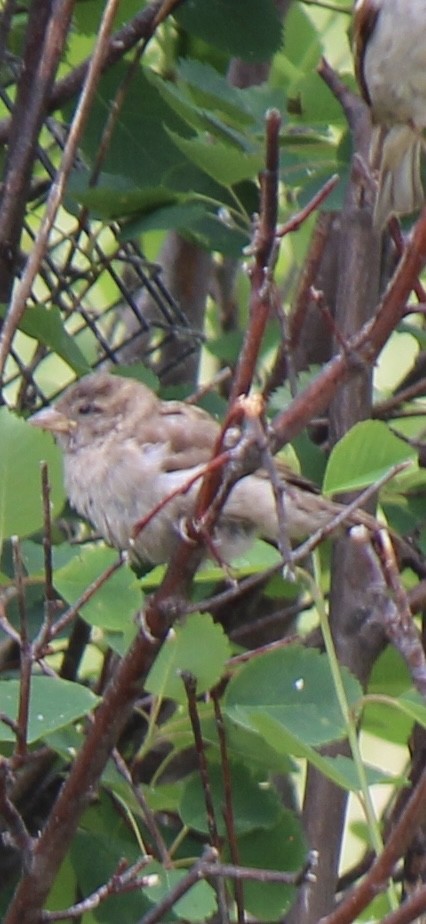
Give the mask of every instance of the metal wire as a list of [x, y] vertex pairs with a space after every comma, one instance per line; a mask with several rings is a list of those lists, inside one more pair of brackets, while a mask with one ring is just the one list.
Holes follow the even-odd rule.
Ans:
[[[136, 241], [122, 241], [120, 222], [104, 223], [72, 214], [64, 208], [32, 290], [29, 304], [47, 309], [59, 308], [65, 328], [92, 367], [125, 361], [129, 352], [139, 360], [153, 366], [160, 377], [200, 348], [201, 333], [192, 330], [183, 312], [162, 280], [160, 267], [147, 261]], [[20, 268], [24, 265], [35, 237], [41, 209], [56, 172], [56, 166], [66, 139], [66, 127], [53, 117], [48, 117], [44, 124], [35, 165], [33, 182], [23, 229]], [[49, 347], [35, 341], [31, 350], [27, 338], [16, 337], [5, 372], [5, 388], [12, 386], [15, 404], [20, 408], [32, 408], [50, 399], [52, 394], [45, 391], [39, 371], [49, 357]], [[1, 75], [0, 99], [7, 110], [12, 111], [16, 83], [20, 67], [19, 60], [7, 53]], [[161, 354], [172, 340], [173, 351], [167, 350], [167, 365], [161, 363]]]

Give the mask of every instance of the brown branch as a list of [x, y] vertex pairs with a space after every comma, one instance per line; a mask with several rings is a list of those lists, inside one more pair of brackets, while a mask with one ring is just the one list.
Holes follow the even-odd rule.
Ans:
[[50, 93], [66, 39], [70, 19], [75, 0], [36, 0], [30, 6], [22, 71], [19, 81], [12, 119], [4, 174], [5, 178], [2, 190], [0, 213], [0, 301], [8, 303], [13, 282], [22, 223], [31, 180], [36, 143], [46, 110], [46, 101]]
[[371, 118], [369, 108], [359, 95], [351, 91], [341, 80], [326, 60], [322, 58], [317, 69], [318, 74], [327, 85], [340, 104], [344, 113], [354, 139], [354, 148], [366, 162], [368, 158], [371, 130]]
[[[110, 37], [107, 46], [106, 53], [102, 68], [102, 73], [123, 58], [125, 54], [142, 40], [146, 42], [153, 36], [157, 27], [165, 18], [173, 13], [186, 0], [155, 0], [150, 5], [146, 7], [128, 23]], [[51, 113], [68, 102], [79, 93], [85, 81], [90, 64], [91, 58], [87, 58], [67, 76], [61, 79], [54, 85], [47, 102], [47, 112]], [[0, 120], [0, 143], [7, 143], [11, 126], [11, 119]], [[45, 0], [41, 0], [41, 6], [46, 5]]]
[[[394, 215], [390, 220], [389, 225], [389, 230], [393, 240], [398, 258], [402, 256], [405, 248], [405, 244], [399, 221]], [[426, 291], [418, 278], [413, 286], [413, 289], [420, 304], [426, 302]]]
[[417, 223], [397, 270], [382, 299], [375, 316], [371, 322], [367, 322], [360, 331], [347, 340], [347, 351], [340, 353], [332, 359], [314, 381], [294, 399], [290, 406], [273, 420], [273, 445], [275, 450], [293, 439], [309, 422], [313, 416], [318, 415], [324, 411], [340, 386], [359, 375], [365, 364], [372, 366], [383, 348], [389, 337], [404, 315], [405, 306], [417, 278], [426, 263], [426, 209], [424, 209]]
[[272, 266], [276, 250], [276, 239], [278, 204], [279, 160], [279, 133], [281, 125], [281, 116], [277, 110], [269, 110], [266, 116], [266, 148], [265, 167], [260, 176], [261, 195], [260, 218], [255, 230], [253, 246], [249, 249], [254, 255], [254, 264], [250, 272], [251, 292], [249, 306], [249, 321], [248, 330], [241, 350], [231, 394], [231, 402], [242, 394], [247, 394], [250, 389], [263, 336], [274, 302], [274, 295], [271, 276]]
[[424, 770], [419, 782], [413, 791], [405, 810], [396, 823], [382, 852], [358, 887], [349, 892], [336, 909], [328, 915], [322, 918], [320, 924], [351, 924], [380, 892], [383, 891], [397, 861], [404, 853], [425, 813], [426, 799], [426, 770]]
[[[247, 331], [238, 361], [230, 397], [230, 410], [225, 421], [213, 452], [213, 457], [222, 452], [224, 436], [228, 427], [238, 413], [234, 406], [238, 397], [247, 394], [250, 389], [262, 340], [274, 301], [272, 277], [274, 259], [276, 255], [276, 238], [278, 206], [279, 160], [279, 133], [281, 125], [281, 116], [277, 110], [269, 110], [266, 116], [266, 137], [265, 168], [260, 175], [261, 194], [260, 215], [253, 237], [253, 242], [249, 252], [254, 256], [254, 264], [250, 271], [250, 284], [249, 321]], [[210, 472], [203, 481], [198, 495], [194, 520], [202, 520], [207, 510], [211, 508], [220, 491], [222, 480], [220, 472]], [[227, 496], [224, 492], [221, 499], [222, 506]], [[212, 519], [208, 526], [214, 526]]]
[[410, 924], [410, 922], [418, 922], [420, 924], [421, 919], [420, 915], [426, 911], [426, 885], [418, 887], [412, 895], [403, 902], [399, 908], [382, 918], [381, 924]]
[[420, 634], [413, 620], [407, 593], [402, 585], [393, 547], [386, 530], [380, 530], [378, 534], [373, 537], [373, 545], [382, 567], [384, 578], [393, 598], [381, 608], [380, 613], [386, 635], [404, 659], [407, 665], [414, 684], [423, 697], [426, 697], [426, 659]]

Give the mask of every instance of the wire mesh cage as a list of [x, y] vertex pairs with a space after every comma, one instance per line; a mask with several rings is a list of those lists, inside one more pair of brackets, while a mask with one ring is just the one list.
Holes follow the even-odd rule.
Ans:
[[[85, 209], [75, 210], [62, 207], [32, 289], [24, 322], [14, 338], [4, 376], [4, 393], [8, 403], [20, 409], [31, 409], [49, 400], [79, 373], [105, 364], [143, 362], [155, 370], [160, 377], [198, 350], [202, 339], [200, 333], [192, 329], [185, 315], [164, 282], [160, 265], [147, 261], [137, 241], [123, 239], [120, 221], [107, 223], [90, 218]], [[67, 128], [57, 118], [47, 117], [40, 136], [21, 242], [19, 268], [23, 266], [34, 242], [49, 188], [55, 177], [58, 162], [66, 140]], [[20, 67], [18, 60], [8, 54], [0, 88], [0, 98], [6, 110], [12, 111], [16, 83]], [[58, 365], [64, 366], [58, 375]]]

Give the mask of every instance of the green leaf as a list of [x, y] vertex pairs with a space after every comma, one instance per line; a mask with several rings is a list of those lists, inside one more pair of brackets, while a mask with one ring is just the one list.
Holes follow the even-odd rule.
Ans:
[[77, 886], [76, 879], [69, 856], [67, 856], [61, 865], [49, 894], [46, 907], [50, 911], [59, 911], [74, 904]]
[[[345, 755], [338, 755], [334, 757], [325, 756], [324, 760], [330, 771], [326, 775], [347, 791], [359, 792], [360, 787], [360, 783], [355, 762], [349, 757]], [[385, 772], [379, 768], [364, 763], [363, 767], [368, 785], [387, 785], [389, 784], [400, 787], [404, 786], [408, 784], [407, 778], [401, 775], [396, 776]]]
[[[274, 723], [276, 739], [268, 742], [286, 753], [301, 754], [297, 747], [317, 747], [343, 737], [346, 731], [326, 656], [297, 646], [285, 649], [271, 652], [245, 665], [231, 681], [226, 692], [225, 703], [226, 712], [233, 720], [264, 734], [263, 722], [267, 719]], [[342, 679], [349, 705], [355, 704], [362, 696], [362, 689], [356, 678], [351, 675], [347, 669], [342, 668]], [[283, 737], [280, 746], [280, 733]]]
[[262, 168], [263, 158], [261, 154], [247, 154], [219, 141], [206, 137], [201, 137], [187, 140], [182, 138], [174, 132], [169, 131], [168, 133], [180, 151], [184, 154], [198, 167], [220, 184], [229, 187], [246, 179], [250, 179]]
[[209, 340], [206, 345], [206, 349], [213, 355], [226, 362], [234, 362], [242, 347], [244, 336], [241, 330], [235, 330], [227, 332], [219, 337]]
[[412, 683], [409, 670], [407, 664], [393, 646], [389, 645], [385, 649], [380, 655], [373, 666], [368, 686], [368, 694], [384, 694], [389, 697], [395, 697], [405, 692], [410, 689]]
[[[252, 103], [257, 97], [258, 88], [241, 88], [232, 86], [226, 76], [220, 73], [209, 64], [199, 60], [186, 58], [180, 61], [177, 71], [177, 76], [179, 83], [183, 82], [189, 90], [191, 96], [197, 108], [208, 109], [228, 117], [230, 123], [234, 128], [238, 125], [243, 126], [252, 126], [254, 119], [253, 108], [257, 117], [256, 108]], [[263, 115], [267, 106], [263, 105], [262, 109]], [[269, 86], [267, 91], [271, 93]]]
[[315, 69], [309, 73], [305, 73], [301, 79], [291, 87], [291, 95], [297, 99], [297, 104], [300, 109], [300, 120], [303, 124], [307, 124], [310, 130], [315, 126], [327, 126], [335, 124], [345, 127], [345, 122], [342, 110], [329, 88], [320, 77]]
[[397, 706], [403, 713], [411, 718], [424, 728], [426, 728], [426, 707], [424, 699], [417, 691], [411, 690], [397, 698], [396, 703]]
[[[232, 560], [232, 566], [233, 572], [237, 572], [239, 577], [247, 576], [280, 564], [282, 561], [282, 557], [276, 548], [261, 540], [257, 540], [253, 544], [244, 554]], [[219, 581], [223, 580], [223, 568], [208, 560], [202, 564], [197, 574], [195, 580], [197, 584], [202, 584]], [[285, 588], [289, 595], [294, 599], [298, 592], [298, 588], [294, 583], [286, 582]]]
[[319, 58], [322, 52], [321, 33], [313, 22], [308, 10], [300, 4], [293, 4], [286, 19], [285, 45], [279, 57], [281, 66], [292, 77], [297, 79], [297, 75], [303, 73], [311, 73], [317, 66]]
[[214, 623], [211, 617], [205, 614], [194, 614], [187, 619], [184, 625], [178, 626], [170, 632], [148, 676], [145, 686], [148, 691], [159, 696], [173, 699], [181, 703], [186, 703], [186, 695], [182, 679], [180, 675], [182, 671], [190, 672], [197, 680], [197, 694], [207, 691], [217, 684], [223, 673], [225, 665], [230, 655], [230, 644], [221, 626]]
[[74, 197], [76, 201], [90, 208], [94, 216], [103, 219], [111, 219], [123, 216], [138, 214], [151, 216], [165, 207], [171, 207], [185, 198], [160, 185], [147, 188], [135, 186], [130, 177], [124, 177], [118, 174], [102, 173], [96, 187], [90, 187], [88, 175], [75, 172], [69, 185], [68, 192]]
[[60, 356], [77, 375], [83, 375], [91, 371], [90, 367], [71, 335], [65, 329], [63, 316], [57, 307], [34, 306], [27, 309], [20, 324], [20, 329], [29, 336], [34, 338]]
[[[264, 739], [266, 743], [284, 755], [291, 754], [299, 758], [304, 758], [326, 777], [346, 791], [358, 792], [361, 788], [361, 784], [355, 763], [352, 759], [341, 755], [335, 758], [322, 755], [298, 735], [285, 726], [281, 720], [270, 713], [248, 710], [242, 710], [242, 715], [249, 716], [250, 720]], [[390, 776], [377, 768], [364, 765], [365, 774], [369, 785], [391, 783], [400, 786], [404, 785], [406, 781], [401, 777]]]
[[[147, 78], [159, 94], [164, 102], [168, 105], [175, 115], [179, 117], [186, 125], [196, 130], [206, 130], [207, 126], [205, 116], [205, 111], [196, 105], [184, 85], [178, 85], [174, 82], [161, 78], [155, 71], [147, 71]], [[179, 122], [177, 127], [182, 128]], [[169, 124], [168, 120], [165, 124]]]
[[[76, 4], [73, 13], [73, 29], [84, 35], [92, 37], [97, 37], [99, 29], [99, 22], [103, 11], [103, 7], [99, 0], [82, 0]], [[141, 4], [140, 0], [120, 0], [114, 18], [114, 29], [116, 30], [126, 23], [140, 12], [141, 8]]]
[[119, 375], [119, 376], [131, 378], [143, 383], [157, 393], [159, 391], [160, 385], [159, 379], [153, 370], [141, 363], [134, 362], [129, 365], [120, 364], [111, 369], [111, 373]]
[[[87, 688], [75, 683], [53, 677], [35, 676], [31, 682], [28, 734], [28, 743], [31, 744], [87, 714], [95, 707], [100, 700]], [[20, 686], [20, 680], [7, 680], [0, 682], [0, 710], [13, 720], [17, 720]], [[0, 722], [0, 740], [7, 741], [15, 741], [15, 736], [9, 727]]]
[[186, 231], [196, 228], [199, 222], [206, 214], [206, 206], [196, 203], [188, 202], [182, 204], [159, 208], [141, 215], [130, 220], [122, 227], [120, 234], [120, 240], [134, 240], [136, 236], [155, 230], [170, 230], [175, 229]]
[[309, 742], [306, 727], [302, 727], [300, 735], [291, 729], [290, 724], [282, 720], [282, 716], [276, 715], [271, 711], [257, 710], [246, 708], [238, 708], [232, 713], [237, 719], [238, 715], [244, 721], [249, 720], [252, 725], [268, 744], [273, 747], [280, 753], [286, 755], [290, 754], [298, 758], [304, 758], [335, 783], [345, 789], [347, 788], [347, 778], [341, 771], [339, 766], [320, 754]]
[[[325, 201], [322, 209], [328, 212], [342, 208], [343, 198], [347, 183], [349, 172], [346, 165], [340, 165], [328, 155], [328, 159], [322, 163], [318, 157], [312, 157], [310, 163], [305, 160], [306, 175], [300, 178], [299, 184], [301, 188], [298, 194], [297, 199], [300, 208], [306, 206], [311, 200], [321, 190], [332, 174], [338, 174], [339, 181]], [[287, 176], [283, 170], [284, 178], [294, 186], [294, 171], [290, 168]]]
[[378, 480], [395, 465], [409, 460], [416, 461], [417, 453], [405, 442], [393, 434], [383, 422], [368, 420], [356, 424], [333, 448], [327, 466], [324, 480], [323, 491], [329, 494], [360, 489]]
[[[121, 200], [115, 212], [124, 213], [125, 208], [135, 211], [137, 197], [144, 191], [149, 195], [149, 191], [163, 189], [167, 191], [173, 203], [175, 194], [183, 194], [185, 201], [192, 190], [218, 200], [222, 192], [211, 179], [179, 152], [167, 133], [166, 128], [183, 136], [189, 132], [174, 104], [163, 101], [158, 89], [165, 86], [164, 81], [151, 79], [152, 72], [141, 68], [135, 75], [128, 89], [103, 165], [103, 175], [110, 178], [108, 198], [100, 206], [111, 211], [115, 208], [112, 196], [112, 177], [116, 175], [118, 184], [117, 192]], [[96, 160], [110, 102], [127, 73], [126, 64], [120, 63], [111, 68], [102, 77], [81, 144], [82, 150], [89, 169]], [[135, 191], [134, 199], [131, 195], [132, 184]], [[69, 119], [69, 110], [64, 115]]]
[[426, 331], [422, 328], [418, 327], [413, 324], [410, 324], [407, 320], [398, 325], [397, 331], [403, 333], [407, 333], [416, 339], [419, 345], [422, 350], [426, 349]]
[[[262, 787], [265, 779], [256, 780], [245, 766], [234, 762], [231, 766], [231, 781], [233, 813], [236, 834], [244, 834], [254, 829], [269, 828], [273, 827], [282, 809], [277, 795], [273, 790]], [[187, 780], [182, 792], [179, 811], [182, 821], [190, 828], [203, 834], [208, 834], [209, 829], [205, 803], [205, 796], [201, 779], [198, 773]], [[223, 770], [220, 764], [209, 763], [208, 773], [217, 826], [220, 835], [225, 837], [226, 829], [223, 812], [225, 802]]]
[[[238, 852], [241, 865], [252, 867], [291, 872], [300, 869], [306, 860], [307, 850], [301, 826], [295, 815], [289, 811], [282, 810], [275, 827], [265, 830], [260, 829], [238, 839]], [[245, 908], [258, 920], [273, 922], [280, 921], [289, 909], [296, 895], [296, 887], [284, 884], [270, 883], [259, 881], [246, 881], [244, 885]]]
[[384, 702], [367, 697], [364, 705], [362, 727], [369, 733], [382, 740], [404, 746], [408, 744], [414, 723], [419, 717], [419, 724], [424, 724], [425, 715], [420, 703], [416, 705], [398, 698]]
[[[135, 613], [140, 609], [142, 601], [140, 589], [133, 573], [128, 566], [123, 565], [99, 588], [88, 602], [81, 607], [81, 614], [87, 622], [106, 631], [117, 632], [125, 632], [134, 622]], [[117, 552], [111, 549], [99, 546], [88, 546], [79, 549], [72, 560], [55, 572], [54, 581], [56, 589], [70, 605], [74, 604], [91, 583], [99, 578], [101, 574], [117, 560]]]
[[[130, 865], [140, 859], [140, 849], [134, 834], [130, 832], [131, 825], [130, 818], [126, 832], [123, 819], [111, 804], [111, 800], [101, 792], [94, 809], [86, 811], [78, 831], [71, 845], [70, 854], [72, 865], [76, 875], [80, 894], [84, 896], [89, 895], [103, 884], [109, 880], [124, 857]], [[91, 924], [116, 924], [121, 921], [131, 924], [135, 924], [151, 907], [143, 889], [131, 892], [108, 897], [102, 903], [102, 913], [93, 917], [90, 912], [83, 914]]]
[[227, 55], [240, 57], [250, 61], [261, 61], [269, 59], [279, 48], [282, 40], [282, 25], [275, 7], [273, 0], [262, 0], [261, 5], [258, 0], [211, 0], [207, 3], [203, 0], [188, 0], [175, 13], [175, 18], [182, 27], [210, 44], [214, 45]]
[[[275, 749], [268, 746], [262, 737], [256, 732], [233, 722], [225, 716], [225, 728], [228, 751], [234, 761], [243, 763], [255, 772], [289, 774], [297, 768], [294, 762], [287, 756], [279, 755]], [[218, 751], [219, 747], [216, 722], [213, 716], [202, 720], [202, 728], [203, 740]]]
[[[216, 910], [216, 899], [214, 890], [205, 880], [197, 883], [177, 901], [173, 903], [173, 909], [178, 919], [192, 922], [199, 922], [209, 920]], [[156, 874], [158, 878], [158, 884], [150, 886], [144, 890], [144, 894], [156, 906], [187, 874], [186, 870], [166, 869], [158, 863], [152, 863], [144, 869], [144, 875], [151, 875]]]
[[42, 527], [43, 521], [41, 490], [40, 461], [45, 460], [48, 465], [51, 488], [51, 503], [55, 516], [62, 508], [65, 498], [62, 481], [62, 461], [60, 452], [50, 436], [32, 427], [5, 407], [0, 409], [0, 542], [13, 535], [26, 536]]

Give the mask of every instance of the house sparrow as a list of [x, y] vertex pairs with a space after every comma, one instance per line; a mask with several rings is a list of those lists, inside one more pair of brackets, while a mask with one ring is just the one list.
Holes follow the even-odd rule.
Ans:
[[420, 172], [420, 161], [423, 142], [422, 133], [426, 125], [426, 44], [424, 37], [426, 30], [426, 0], [356, 0], [354, 12], [354, 41], [355, 71], [363, 96], [371, 108], [374, 128], [371, 150], [371, 163], [379, 169], [378, 189], [373, 220], [376, 227], [382, 228], [391, 215], [406, 215], [418, 209], [423, 205], [424, 195]]
[[[68, 389], [53, 407], [43, 409], [30, 418], [30, 424], [52, 432], [63, 451], [65, 486], [71, 504], [81, 516], [88, 519], [110, 544], [122, 550], [129, 550], [133, 559], [154, 564], [168, 561], [184, 531], [185, 521], [193, 515], [200, 479], [189, 484], [194, 475], [202, 471], [210, 459], [220, 430], [219, 424], [204, 410], [180, 401], [162, 401], [146, 386], [134, 380], [103, 372], [87, 375]], [[233, 487], [225, 503], [214, 534], [214, 542], [219, 560], [227, 562], [244, 552], [258, 535], [276, 544], [279, 532], [276, 504], [272, 487], [264, 471], [242, 477]], [[291, 540], [301, 539], [329, 523], [343, 508], [317, 493], [311, 484], [277, 461], [277, 470], [285, 484], [284, 504], [286, 529]], [[131, 541], [136, 523], [145, 519], [170, 494], [170, 498]], [[375, 522], [367, 514], [359, 511], [347, 518], [350, 525]]]

